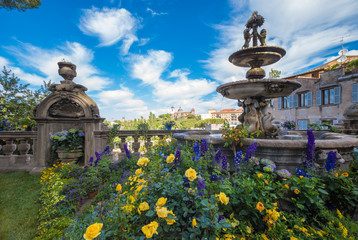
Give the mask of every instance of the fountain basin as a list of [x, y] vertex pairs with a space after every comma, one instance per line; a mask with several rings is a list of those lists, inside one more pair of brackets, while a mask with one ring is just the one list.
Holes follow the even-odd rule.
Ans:
[[219, 86], [216, 91], [223, 95], [224, 97], [237, 100], [238, 99], [244, 99], [250, 97], [261, 97], [267, 99], [280, 97], [284, 97], [289, 95], [295, 90], [302, 86], [299, 82], [292, 80], [270, 79], [251, 79], [249, 80], [244, 80], [227, 83]]
[[[236, 150], [241, 150], [244, 154], [251, 143], [256, 142], [258, 146], [254, 156], [260, 158], [264, 158], [272, 160], [276, 165], [277, 169], [286, 169], [295, 174], [296, 168], [303, 168], [302, 164], [306, 157], [307, 140], [306, 131], [281, 131], [278, 139], [244, 139], [244, 146]], [[337, 153], [337, 160], [336, 167], [346, 171], [353, 159], [353, 155], [354, 147], [358, 147], [358, 140], [355, 136], [329, 132], [319, 131], [315, 131], [314, 134], [316, 139], [315, 144], [316, 148], [314, 165], [319, 173], [325, 172], [325, 165], [328, 153], [328, 152], [333, 151]], [[173, 135], [179, 142], [184, 143], [187, 141], [195, 142], [205, 138], [207, 142], [213, 145], [215, 149], [220, 148], [228, 157], [229, 170], [235, 170], [234, 163], [234, 156], [231, 149], [223, 146], [224, 144], [221, 133], [217, 131], [191, 131], [193, 132], [178, 133]]]

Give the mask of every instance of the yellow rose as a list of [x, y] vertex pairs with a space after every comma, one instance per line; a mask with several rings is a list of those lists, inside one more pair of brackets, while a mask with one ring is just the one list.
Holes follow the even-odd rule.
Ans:
[[167, 217], [165, 219], [168, 225], [172, 225], [176, 222], [175, 219], [176, 217], [172, 210], [167, 212], [169, 213], [167, 214], [172, 214], [173, 215], [172, 219], [171, 219]]
[[190, 168], [186, 170], [185, 175], [190, 181], [194, 181], [197, 177], [197, 174], [195, 170], [191, 168]]
[[159, 198], [156, 204], [158, 207], [162, 207], [166, 204], [167, 198], [162, 197], [160, 198]]
[[294, 192], [294, 193], [298, 195], [300, 193], [299, 189], [295, 189]]
[[158, 217], [162, 218], [166, 218], [169, 212], [166, 207], [157, 207], [156, 210]]
[[157, 229], [159, 225], [156, 221], [154, 221], [142, 227], [142, 231], [143, 233], [146, 237], [147, 238], [152, 238], [153, 235], [156, 234], [158, 235]]
[[141, 167], [146, 166], [147, 166], [147, 164], [151, 161], [147, 158], [140, 158], [137, 163], [137, 165]]
[[146, 202], [142, 202], [141, 204], [140, 202], [139, 209], [140, 211], [144, 211], [149, 210], [149, 204]]
[[258, 178], [261, 178], [263, 174], [262, 173], [258, 173], [260, 174], [257, 174]]
[[225, 193], [220, 192], [220, 193], [221, 194], [217, 195], [216, 196], [221, 203], [225, 205], [227, 205], [229, 201], [229, 197], [227, 197]]
[[91, 240], [95, 238], [101, 234], [101, 232], [100, 232], [103, 226], [103, 224], [101, 223], [95, 223], [91, 225], [87, 228], [87, 229], [85, 234], [83, 235], [84, 239], [89, 240]]
[[283, 186], [287, 189], [291, 188], [286, 184]]
[[173, 154], [171, 154], [166, 158], [166, 162], [168, 163], [172, 163], [174, 161], [175, 157]]
[[347, 177], [350, 175], [346, 172], [345, 172], [341, 174], [342, 176]]
[[142, 173], [142, 169], [140, 168], [136, 170], [135, 173], [136, 175], [140, 175]]
[[27, 128], [28, 126], [27, 125], [23, 125], [23, 128]]
[[192, 220], [192, 226], [195, 227], [197, 226], [197, 222], [195, 218]]
[[258, 202], [256, 208], [257, 210], [261, 212], [265, 209], [264, 205], [260, 202]]
[[122, 188], [121, 184], [118, 184], [116, 188], [116, 192], [117, 190], [118, 192], [122, 190]]

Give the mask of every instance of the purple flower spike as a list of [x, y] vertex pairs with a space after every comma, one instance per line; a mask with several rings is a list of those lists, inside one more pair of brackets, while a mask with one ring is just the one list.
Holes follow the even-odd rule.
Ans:
[[303, 162], [303, 164], [305, 168], [309, 168], [312, 167], [314, 159], [315, 151], [315, 137], [312, 130], [311, 129], [307, 129], [308, 143], [307, 142], [306, 155], [306, 161]]
[[245, 156], [245, 160], [246, 162], [249, 161], [249, 160], [253, 155], [256, 150], [256, 149], [258, 145], [256, 142], [253, 142], [253, 143], [249, 145], [248, 149]]
[[181, 153], [180, 149], [177, 149], [175, 156], [174, 164], [179, 164], [180, 162]]
[[227, 170], [227, 158], [226, 154], [222, 154], [222, 169]]
[[127, 158], [130, 159], [131, 157], [131, 156], [128, 149], [126, 144], [123, 144], [124, 149], [126, 153]]
[[215, 160], [217, 164], [220, 164], [221, 156], [221, 150], [222, 149], [218, 148], [215, 155]]
[[201, 150], [201, 154], [203, 155], [207, 152], [208, 148], [207, 142], [206, 139], [202, 139], [201, 145], [201, 149], [199, 150]]

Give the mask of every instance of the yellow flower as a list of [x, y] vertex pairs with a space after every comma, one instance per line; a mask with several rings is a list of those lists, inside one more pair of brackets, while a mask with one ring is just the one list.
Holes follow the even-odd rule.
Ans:
[[27, 128], [28, 126], [27, 125], [23, 125], [23, 128]]
[[302, 180], [303, 176], [302, 175], [298, 177], [300, 177]]
[[156, 204], [158, 207], [161, 207], [165, 205], [167, 200], [167, 198], [162, 197], [160, 198], [159, 198]]
[[229, 197], [227, 197], [225, 193], [220, 192], [220, 194], [217, 194], [215, 195], [220, 202], [225, 205], [227, 205], [229, 201]]
[[291, 240], [299, 240], [295, 237], [291, 236], [290, 239]]
[[269, 184], [267, 180], [265, 180], [265, 184], [269, 185], [267, 184]]
[[344, 218], [343, 217], [343, 216], [339, 210], [337, 208], [337, 214], [340, 219]]
[[195, 227], [197, 226], [197, 222], [195, 218], [192, 220], [192, 226]]
[[171, 154], [166, 158], [166, 162], [168, 163], [172, 163], [174, 161], [175, 157], [173, 154]]
[[297, 188], [296, 190], [295, 188], [294, 193], [298, 195], [300, 192]]
[[159, 225], [156, 221], [152, 221], [151, 223], [146, 225], [142, 227], [142, 231], [143, 233], [146, 237], [147, 238], [152, 238], [153, 235], [156, 234], [158, 235], [157, 229]]
[[147, 166], [147, 164], [151, 161], [147, 158], [140, 158], [137, 163], [137, 165], [141, 167], [146, 166]]
[[166, 218], [169, 212], [166, 207], [157, 207], [156, 210], [158, 217], [162, 218]]
[[122, 188], [121, 184], [118, 184], [116, 188], [116, 192], [117, 190], [118, 192], [122, 190]]
[[176, 217], [172, 210], [167, 212], [173, 215], [173, 218], [171, 219], [167, 217], [165, 219], [168, 225], [172, 225], [176, 222], [175, 219]]
[[338, 173], [334, 173], [336, 174], [333, 176], [338, 177]]
[[147, 202], [143, 202], [139, 204], [139, 209], [140, 211], [144, 211], [149, 210], [149, 204]]
[[346, 172], [345, 172], [341, 174], [342, 176], [347, 177], [350, 175]]
[[197, 174], [195, 170], [191, 168], [190, 168], [186, 170], [185, 175], [190, 181], [194, 181], [197, 177]]
[[262, 173], [258, 173], [260, 174], [257, 174], [258, 178], [261, 178], [263, 174]]
[[101, 234], [101, 232], [100, 232], [103, 226], [103, 224], [101, 223], [95, 223], [91, 225], [87, 228], [87, 229], [85, 234], [83, 235], [84, 239], [89, 240], [91, 240], [95, 238]]
[[289, 189], [289, 186], [286, 184], [283, 186], [287, 189]]
[[265, 240], [269, 240], [265, 234], [261, 234], [261, 237]]
[[128, 205], [124, 205], [126, 206], [120, 207], [127, 213], [131, 213], [131, 211], [136, 207], [134, 205], [130, 204]]
[[260, 202], [258, 202], [256, 208], [257, 210], [261, 212], [265, 209], [264, 205]]
[[136, 175], [140, 175], [142, 173], [142, 169], [140, 168], [136, 170], [135, 173]]

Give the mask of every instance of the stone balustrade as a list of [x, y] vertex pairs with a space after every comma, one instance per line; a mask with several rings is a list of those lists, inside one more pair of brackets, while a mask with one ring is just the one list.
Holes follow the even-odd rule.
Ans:
[[[177, 130], [150, 130], [146, 133], [136, 130], [120, 130], [117, 136], [120, 140], [119, 146], [120, 152], [115, 152], [114, 159], [122, 159], [126, 157], [125, 149], [123, 144], [126, 144], [130, 152], [137, 158], [139, 158], [141, 154], [140, 151], [141, 146], [143, 146], [147, 149], [151, 148], [154, 142], [152, 138], [155, 137], [162, 139], [166, 136], [170, 136], [176, 133], [181, 133], [191, 131], [186, 129], [179, 129]], [[96, 146], [97, 152], [103, 150], [108, 144], [108, 138], [107, 138], [109, 131], [105, 131], [95, 131], [94, 136], [96, 140]], [[132, 140], [128, 140], [130, 136]]]
[[33, 131], [0, 131], [0, 171], [20, 171], [24, 170], [31, 171], [36, 164], [34, 160], [34, 154], [35, 150], [34, 147], [37, 140], [37, 132]]

